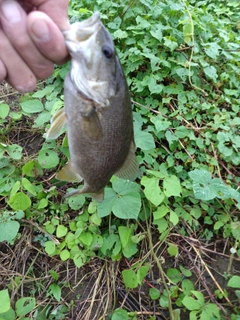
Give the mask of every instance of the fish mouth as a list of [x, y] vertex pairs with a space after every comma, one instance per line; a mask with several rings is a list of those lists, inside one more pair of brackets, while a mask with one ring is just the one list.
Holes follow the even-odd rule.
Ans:
[[91, 17], [83, 21], [72, 24], [70, 29], [62, 32], [64, 36], [67, 47], [69, 47], [71, 42], [81, 42], [89, 39], [98, 29], [101, 24], [100, 16], [100, 12], [95, 12]]

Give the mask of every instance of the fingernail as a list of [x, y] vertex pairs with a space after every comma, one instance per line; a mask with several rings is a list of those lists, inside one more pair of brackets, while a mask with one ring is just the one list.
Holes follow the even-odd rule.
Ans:
[[4, 0], [1, 5], [1, 10], [4, 17], [8, 22], [13, 24], [18, 23], [21, 19], [21, 12], [18, 4], [14, 1]]
[[49, 30], [47, 24], [44, 20], [38, 20], [34, 22], [31, 28], [34, 35], [37, 39], [39, 41], [44, 41], [44, 42], [49, 40]]

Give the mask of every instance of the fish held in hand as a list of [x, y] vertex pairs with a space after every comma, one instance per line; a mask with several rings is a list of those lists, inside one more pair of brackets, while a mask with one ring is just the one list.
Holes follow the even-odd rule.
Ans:
[[130, 96], [126, 80], [110, 34], [103, 25], [100, 19], [99, 13], [94, 13], [89, 19], [72, 24], [70, 29], [63, 32], [68, 49], [71, 56], [71, 66], [64, 83], [64, 108], [60, 110], [53, 116], [50, 128], [46, 135], [47, 139], [55, 139], [61, 134], [63, 126], [67, 126], [69, 148], [71, 161], [55, 176], [60, 180], [75, 182], [84, 180], [83, 188], [69, 193], [65, 196], [87, 193], [101, 203], [104, 197], [104, 189], [113, 175], [129, 180], [135, 180], [140, 173], [135, 151], [133, 132], [133, 122]]

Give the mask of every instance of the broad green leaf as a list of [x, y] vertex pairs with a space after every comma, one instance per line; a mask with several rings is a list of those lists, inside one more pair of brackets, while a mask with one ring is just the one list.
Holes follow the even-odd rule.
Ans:
[[188, 279], [184, 279], [182, 282], [182, 286], [183, 292], [185, 295], [191, 295], [191, 291], [194, 290], [194, 286], [192, 282]]
[[128, 314], [126, 310], [121, 309], [118, 309], [114, 310], [114, 311], [112, 315], [111, 320], [129, 320]]
[[206, 76], [215, 82], [217, 81], [218, 76], [216, 68], [213, 66], [207, 66], [207, 67], [203, 69]]
[[181, 273], [175, 268], [169, 268], [167, 271], [167, 275], [171, 281], [177, 284], [177, 283], [181, 281], [182, 277]]
[[36, 196], [36, 190], [34, 185], [26, 178], [22, 178], [22, 184], [25, 189], [33, 195]]
[[232, 276], [230, 280], [228, 281], [227, 286], [234, 288], [240, 288], [240, 276]]
[[159, 298], [160, 296], [160, 291], [158, 289], [154, 288], [150, 288], [149, 291], [149, 295], [152, 300], [155, 300]]
[[60, 257], [62, 261], [65, 261], [69, 259], [70, 258], [70, 254], [69, 250], [65, 249], [66, 250], [62, 250], [60, 253]]
[[16, 320], [16, 316], [14, 311], [13, 309], [9, 309], [7, 312], [1, 313], [0, 311], [0, 319], [3, 320]]
[[119, 232], [120, 239], [122, 246], [122, 251], [124, 255], [126, 258], [130, 258], [132, 256], [138, 251], [137, 246], [132, 240], [131, 238], [133, 234], [133, 232], [132, 228], [123, 226], [119, 226], [118, 230]]
[[100, 218], [110, 215], [111, 214], [113, 205], [117, 199], [117, 196], [115, 192], [112, 188], [105, 188], [104, 193], [104, 199], [102, 203], [98, 203], [97, 207], [98, 209], [98, 214]]
[[36, 113], [43, 111], [44, 108], [42, 102], [40, 100], [34, 99], [33, 99], [23, 102], [20, 103], [21, 107], [24, 112], [29, 114]]
[[68, 204], [70, 208], [74, 210], [78, 210], [82, 208], [85, 202], [85, 196], [80, 194], [73, 197], [70, 197], [68, 201]]
[[169, 300], [167, 296], [165, 295], [161, 295], [160, 300], [159, 298], [159, 303], [162, 308], [167, 308], [169, 305]]
[[46, 241], [44, 245], [46, 253], [51, 256], [52, 255], [54, 254], [56, 247], [55, 243], [52, 241]]
[[2, 313], [7, 312], [10, 308], [10, 299], [9, 294], [7, 289], [5, 289], [0, 291], [0, 302], [1, 300], [0, 307], [0, 313]]
[[7, 147], [7, 151], [10, 157], [15, 160], [20, 160], [22, 157], [22, 147], [16, 144], [12, 144]]
[[141, 198], [139, 193], [134, 192], [130, 192], [124, 195], [119, 195], [115, 202], [114, 202], [112, 207], [112, 211], [116, 217], [123, 219], [137, 219], [141, 206]]
[[163, 201], [165, 197], [161, 190], [159, 186], [159, 179], [157, 178], [149, 178], [145, 176], [141, 179], [141, 184], [145, 187], [144, 192], [145, 195], [148, 200], [152, 202], [155, 206], [157, 206]]
[[135, 130], [135, 134], [134, 136], [136, 147], [141, 149], [142, 150], [150, 150], [155, 148], [155, 144], [154, 139], [151, 133], [145, 131]]
[[220, 320], [221, 318], [217, 304], [209, 303], [204, 305], [202, 312], [200, 316], [200, 320], [213, 319], [218, 319]]
[[168, 248], [167, 250], [170, 255], [170, 256], [174, 256], [174, 257], [178, 256], [178, 246], [174, 244], [170, 243], [168, 244]]
[[49, 287], [49, 289], [48, 289], [50, 294], [52, 294], [57, 301], [60, 302], [61, 298], [61, 289], [56, 283], [52, 283]]
[[41, 167], [38, 162], [34, 160], [31, 160], [25, 164], [22, 168], [22, 170], [23, 174], [28, 176], [31, 177], [36, 177], [43, 174], [43, 171]]
[[11, 190], [10, 194], [10, 198], [12, 198], [19, 190], [21, 186], [21, 185], [20, 181], [16, 181]]
[[141, 285], [149, 270], [149, 266], [145, 265], [147, 266], [141, 266], [137, 271], [137, 280], [139, 285]]
[[4, 104], [0, 104], [0, 118], [3, 119], [4, 119], [8, 116], [10, 109], [8, 105], [9, 104], [2, 103]]
[[93, 236], [91, 232], [89, 232], [85, 231], [87, 232], [82, 232], [79, 237], [79, 239], [85, 246], [89, 247], [92, 242], [93, 238]]
[[6, 241], [11, 242], [16, 236], [19, 230], [20, 226], [19, 222], [11, 220], [4, 222], [0, 222], [0, 242]]
[[126, 287], [126, 288], [133, 289], [137, 287], [138, 286], [137, 275], [132, 269], [126, 269], [122, 271], [122, 275], [124, 283]]
[[59, 158], [56, 152], [53, 151], [49, 149], [44, 149], [40, 151], [38, 155], [38, 160], [42, 168], [48, 169], [55, 168], [59, 163]]
[[31, 201], [29, 197], [25, 194], [22, 192], [18, 192], [11, 198], [10, 199], [8, 203], [12, 209], [17, 210], [15, 211], [22, 210], [24, 210], [23, 211], [27, 209], [31, 206]]
[[155, 212], [153, 212], [154, 221], [155, 221], [162, 218], [163, 217], [169, 212], [169, 210], [166, 206], [162, 205], [160, 207], [159, 206]]
[[35, 298], [29, 297], [25, 297], [27, 298], [21, 298], [18, 300], [17, 301], [15, 305], [16, 310], [16, 314], [20, 317], [21, 317], [27, 314], [33, 310], [36, 304], [36, 302]]
[[163, 183], [164, 192], [167, 197], [176, 196], [180, 196], [180, 194], [182, 191], [182, 190], [179, 179], [174, 175], [170, 175], [172, 176], [166, 177], [164, 178]]
[[174, 211], [170, 210], [170, 219], [169, 217], [170, 223], [171, 221], [174, 226], [178, 224], [179, 220], [179, 217], [178, 216]]
[[127, 180], [125, 180], [117, 177], [113, 180], [112, 187], [116, 193], [118, 193], [122, 195], [124, 195], [130, 192], [134, 192], [132, 191], [139, 193], [140, 191], [140, 187], [137, 183]]
[[76, 266], [79, 268], [84, 265], [85, 261], [86, 263], [86, 258], [84, 254], [80, 252], [76, 254], [75, 254], [73, 258], [73, 260]]
[[58, 225], [57, 228], [56, 232], [56, 236], [59, 238], [63, 237], [67, 234], [68, 230], [68, 228], [63, 225]]

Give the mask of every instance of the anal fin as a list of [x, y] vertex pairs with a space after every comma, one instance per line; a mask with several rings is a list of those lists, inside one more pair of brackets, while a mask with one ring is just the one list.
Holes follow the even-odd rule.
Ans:
[[81, 182], [83, 180], [82, 178], [74, 169], [72, 164], [70, 160], [57, 174], [56, 177], [57, 179], [62, 181], [77, 182]]
[[141, 175], [141, 171], [139, 170], [139, 166], [135, 153], [135, 146], [133, 141], [132, 140], [130, 147], [129, 152], [125, 161], [121, 168], [116, 172], [113, 174], [116, 176], [123, 179], [134, 181], [137, 177]]

